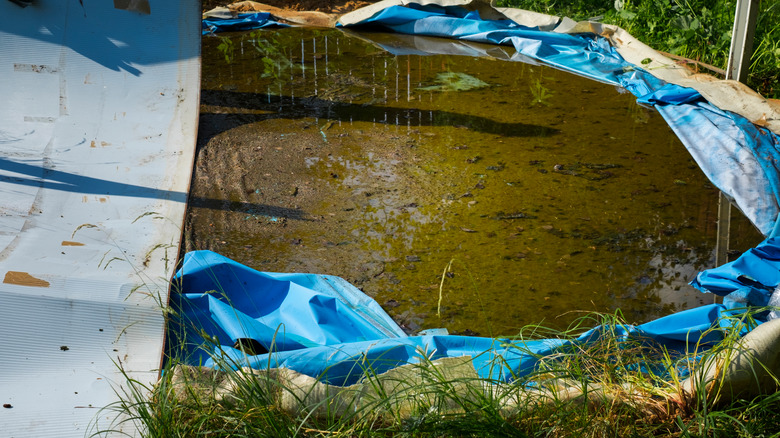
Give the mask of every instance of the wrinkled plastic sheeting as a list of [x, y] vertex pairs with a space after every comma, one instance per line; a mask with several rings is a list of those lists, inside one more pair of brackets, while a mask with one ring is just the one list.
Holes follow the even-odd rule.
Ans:
[[509, 20], [482, 20], [478, 12], [455, 6], [425, 5], [410, 3], [405, 6], [390, 6], [350, 26], [377, 26], [397, 33], [441, 37], [476, 42], [512, 46], [525, 57], [538, 60], [563, 70], [627, 89], [638, 98], [639, 103], [655, 106], [678, 136], [710, 180], [731, 199], [765, 236], [771, 235], [780, 214], [780, 191], [777, 186], [780, 176], [780, 163], [777, 150], [780, 146], [780, 137], [766, 129], [756, 126], [743, 117], [717, 108], [709, 104], [696, 90], [664, 82], [638, 66], [626, 62], [606, 38], [592, 34], [570, 34], [542, 31], [538, 28], [523, 26]]
[[756, 247], [747, 251], [734, 261], [712, 269], [706, 270], [698, 274], [691, 284], [702, 292], [716, 294], [724, 297], [724, 305], [730, 307], [767, 306], [773, 293], [780, 285], [780, 237], [770, 237]]
[[[367, 372], [379, 374], [402, 365], [453, 357], [470, 357], [478, 376], [496, 381], [512, 381], [533, 372], [539, 360], [576, 343], [592, 342], [608, 330], [623, 336], [639, 336], [652, 339], [673, 351], [687, 351], [691, 345], [716, 342], [722, 338], [718, 326], [729, 320], [730, 311], [723, 305], [715, 304], [673, 314], [639, 326], [597, 327], [585, 333], [575, 340], [549, 339], [526, 340], [434, 335], [407, 336], [380, 307], [376, 302], [340, 278], [314, 274], [284, 274], [259, 272], [210, 251], [195, 251], [185, 255], [184, 263], [176, 278], [179, 291], [172, 294], [171, 303], [179, 318], [169, 329], [171, 349], [184, 354], [185, 364], [217, 367], [226, 362], [215, 363], [212, 357], [221, 357], [237, 367], [248, 366], [255, 369], [286, 368], [316, 378], [325, 383], [342, 386], [357, 383]], [[238, 340], [255, 340], [269, 351], [256, 354], [235, 347]]]
[[405, 334], [375, 301], [341, 278], [328, 275], [261, 273], [210, 251], [196, 251], [185, 255], [183, 266], [175, 278], [183, 292], [171, 298], [171, 307], [187, 309], [186, 327], [198, 327], [198, 333], [187, 333], [187, 341], [199, 345], [205, 338], [225, 340], [230, 338], [232, 346], [238, 339], [255, 339], [266, 350], [284, 351], [358, 341], [405, 337]]
[[397, 56], [412, 55], [452, 55], [493, 59], [539, 65], [536, 59], [527, 57], [508, 47], [504, 46], [466, 41], [416, 35], [377, 33], [361, 33], [342, 28], [343, 32], [351, 37], [358, 38], [375, 45], [387, 52]]
[[202, 35], [212, 34], [220, 32], [229, 32], [244, 31], [270, 27], [289, 27], [289, 25], [273, 20], [269, 13], [260, 12], [254, 13], [239, 14], [234, 18], [207, 18], [202, 20]]

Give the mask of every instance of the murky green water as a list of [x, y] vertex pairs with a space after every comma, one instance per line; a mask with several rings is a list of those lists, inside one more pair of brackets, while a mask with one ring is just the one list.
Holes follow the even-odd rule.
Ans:
[[[203, 39], [203, 99], [200, 154], [192, 191], [199, 196], [225, 200], [217, 206], [192, 201], [187, 233], [189, 249], [210, 248], [259, 270], [327, 273], [344, 277], [373, 297], [409, 331], [443, 326], [456, 333], [513, 334], [529, 322], [561, 327], [588, 311], [612, 312], [620, 308], [629, 321], [640, 322], [712, 301], [686, 284], [697, 272], [712, 265], [718, 195], [657, 112], [638, 106], [626, 91], [542, 66], [458, 56], [395, 56], [341, 32], [286, 29]], [[744, 219], [738, 218], [732, 230], [733, 245], [743, 250], [761, 239]], [[234, 161], [222, 175], [199, 175], [214, 162], [230, 155]]]

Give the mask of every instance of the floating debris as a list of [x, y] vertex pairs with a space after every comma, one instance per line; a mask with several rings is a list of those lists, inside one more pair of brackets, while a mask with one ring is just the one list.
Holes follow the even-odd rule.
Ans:
[[438, 73], [435, 81], [436, 85], [418, 88], [418, 90], [423, 91], [468, 91], [487, 87], [491, 85], [472, 76], [464, 73], [450, 72]]
[[494, 219], [500, 220], [504, 220], [527, 219], [536, 219], [536, 216], [527, 214], [522, 212], [516, 212], [514, 213], [505, 214], [503, 213], [499, 213], [494, 216]]

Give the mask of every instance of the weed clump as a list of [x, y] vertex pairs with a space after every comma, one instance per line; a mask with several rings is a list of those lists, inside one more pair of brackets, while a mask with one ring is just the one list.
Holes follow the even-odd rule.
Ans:
[[[557, 331], [540, 326], [528, 326], [514, 340], [530, 340], [555, 337], [564, 341], [551, 353], [538, 358], [532, 372], [515, 376], [507, 382], [478, 376], [470, 357], [453, 357], [408, 364], [377, 374], [368, 362], [361, 367], [362, 379], [350, 386], [335, 386], [286, 368], [252, 369], [244, 367], [240, 359], [219, 352], [215, 345], [204, 345], [215, 365], [211, 368], [187, 365], [182, 357], [169, 357], [157, 383], [147, 384], [129, 378], [116, 390], [121, 400], [103, 409], [116, 415], [113, 423], [101, 429], [95, 424], [95, 437], [130, 425], [146, 437], [203, 436], [216, 437], [257, 436], [517, 436], [580, 437], [615, 436], [758, 436], [780, 432], [780, 399], [770, 353], [756, 353], [755, 342], [739, 334], [753, 325], [752, 314], [744, 314], [728, 324], [715, 324], [706, 339], [721, 338], [720, 342], [688, 342], [680, 348], [631, 334], [631, 327], [614, 314], [582, 317], [566, 331]], [[766, 324], [766, 331], [780, 335], [780, 324]], [[725, 382], [744, 380], [739, 386]], [[502, 367], [500, 355], [494, 366]]]
[[[563, 2], [552, 0], [497, 0], [500, 6], [515, 7], [558, 16], [567, 16], [576, 20], [592, 20], [620, 26], [637, 38], [655, 49], [695, 61], [693, 67], [704, 66], [725, 70], [728, 58], [736, 5], [736, 0], [599, 0], [593, 1], [579, 0]], [[760, 1], [752, 58], [747, 85], [769, 98], [780, 99], [780, 13], [780, 2], [771, 0]]]

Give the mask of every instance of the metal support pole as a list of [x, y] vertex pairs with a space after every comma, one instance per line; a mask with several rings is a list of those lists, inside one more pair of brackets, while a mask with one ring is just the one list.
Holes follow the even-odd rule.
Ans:
[[745, 83], [747, 79], [752, 53], [754, 37], [758, 12], [759, 0], [737, 0], [730, 52], [726, 73], [727, 79], [732, 79]]
[[716, 267], [720, 266], [728, 262], [728, 256], [730, 232], [731, 203], [725, 195], [719, 191], [718, 213], [716, 247], [715, 251], [716, 259], [715, 261]]
[[[717, 230], [715, 254], [715, 266], [718, 267], [728, 262], [728, 257], [730, 234], [731, 210], [731, 204], [729, 200], [723, 192], [719, 192]], [[713, 293], [713, 303], [719, 303], [719, 296]]]

